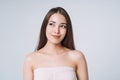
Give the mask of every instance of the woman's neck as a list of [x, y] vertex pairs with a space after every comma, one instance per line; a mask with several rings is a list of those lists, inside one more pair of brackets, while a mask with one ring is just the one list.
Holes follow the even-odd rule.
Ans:
[[43, 47], [43, 51], [48, 54], [55, 54], [56, 55], [60, 54], [60, 53], [65, 51], [65, 47], [64, 47], [60, 44], [56, 44], [48, 43]]

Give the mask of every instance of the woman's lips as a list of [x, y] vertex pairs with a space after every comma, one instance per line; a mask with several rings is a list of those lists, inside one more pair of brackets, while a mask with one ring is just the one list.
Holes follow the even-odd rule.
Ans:
[[58, 39], [60, 36], [61, 35], [51, 35], [55, 38]]

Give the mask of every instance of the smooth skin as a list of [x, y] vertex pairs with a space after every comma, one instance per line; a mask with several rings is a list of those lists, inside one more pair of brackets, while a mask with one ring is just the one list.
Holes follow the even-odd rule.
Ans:
[[62, 46], [61, 43], [61, 42], [64, 38], [66, 34], [67, 28], [66, 24], [66, 20], [64, 16], [58, 13], [54, 13], [56, 14], [53, 14], [50, 18], [46, 28], [47, 43], [46, 44], [43, 48], [37, 51], [27, 55], [24, 62], [24, 80], [34, 80], [34, 73], [33, 73], [35, 69], [37, 69], [41, 67], [57, 67], [66, 66], [74, 68], [76, 72], [77, 78], [77, 80], [88, 80], [88, 75], [87, 64], [85, 58], [85, 57], [82, 52], [75, 50], [71, 50], [67, 48]]

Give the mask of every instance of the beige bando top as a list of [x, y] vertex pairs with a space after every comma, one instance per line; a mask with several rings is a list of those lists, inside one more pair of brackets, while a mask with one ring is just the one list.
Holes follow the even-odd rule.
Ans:
[[60, 66], [62, 67], [45, 67], [39, 68], [34, 70], [34, 80], [78, 80], [76, 78], [76, 74], [74, 68], [65, 66]]

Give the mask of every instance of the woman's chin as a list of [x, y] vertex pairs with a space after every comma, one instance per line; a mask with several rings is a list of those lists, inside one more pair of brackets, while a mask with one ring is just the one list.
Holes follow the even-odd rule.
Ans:
[[49, 43], [57, 45], [61, 44], [61, 41], [56, 40], [52, 40], [50, 41], [49, 42]]

